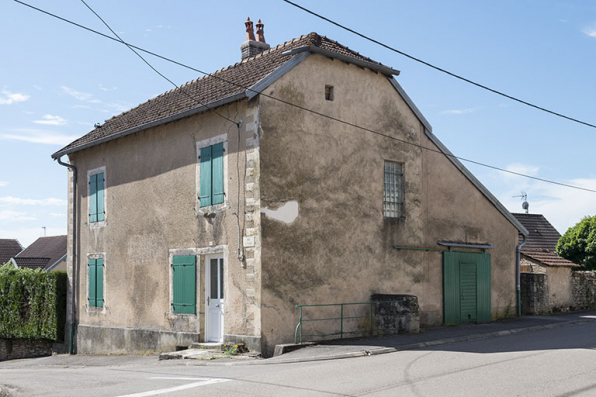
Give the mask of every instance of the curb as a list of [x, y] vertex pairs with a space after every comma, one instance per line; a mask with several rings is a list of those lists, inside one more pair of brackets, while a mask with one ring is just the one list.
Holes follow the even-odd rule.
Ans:
[[583, 319], [535, 326], [498, 331], [436, 340], [403, 345], [395, 347], [389, 347], [345, 353], [316, 356], [312, 356], [280, 359], [274, 358], [250, 362], [228, 363], [203, 363], [204, 365], [213, 366], [254, 365], [265, 365], [286, 364], [306, 362], [322, 361], [361, 357], [392, 353], [408, 350], [430, 347], [459, 342], [481, 340], [521, 333], [555, 328], [592, 322], [596, 321], [593, 319]]

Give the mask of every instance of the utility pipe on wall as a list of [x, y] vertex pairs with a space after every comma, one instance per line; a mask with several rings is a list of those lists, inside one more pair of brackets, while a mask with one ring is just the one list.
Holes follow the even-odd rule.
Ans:
[[516, 250], [516, 283], [517, 305], [517, 315], [521, 317], [521, 287], [520, 264], [520, 253], [521, 249], [526, 242], [526, 236], [522, 234], [523, 241], [517, 245]]
[[71, 328], [70, 333], [69, 354], [74, 354], [73, 341], [76, 324], [75, 295], [75, 280], [76, 258], [77, 258], [76, 251], [76, 246], [77, 204], [77, 171], [76, 167], [70, 164], [62, 162], [60, 158], [55, 158], [59, 164], [68, 168], [73, 172], [73, 194], [72, 233], [72, 248], [71, 252], [72, 268], [71, 299]]

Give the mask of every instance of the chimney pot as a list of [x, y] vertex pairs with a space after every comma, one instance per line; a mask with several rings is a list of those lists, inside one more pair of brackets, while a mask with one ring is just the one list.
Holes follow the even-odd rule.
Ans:
[[264, 43], [266, 43], [264, 35], [264, 25], [259, 18], [257, 25], [256, 24], [257, 30], [257, 41]]
[[248, 17], [246, 23], [245, 21], [246, 31], [246, 41], [255, 40], [255, 37], [253, 27], [253, 23], [254, 22], [250, 21], [250, 17]]

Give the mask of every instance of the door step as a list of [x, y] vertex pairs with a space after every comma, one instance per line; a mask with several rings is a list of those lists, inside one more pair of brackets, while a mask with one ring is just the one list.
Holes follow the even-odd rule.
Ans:
[[198, 349], [218, 351], [225, 351], [227, 347], [231, 347], [238, 346], [239, 351], [245, 351], [245, 347], [244, 343], [230, 343], [226, 344], [222, 343], [209, 343], [211, 342], [203, 343], [195, 343], [190, 344], [190, 349]]

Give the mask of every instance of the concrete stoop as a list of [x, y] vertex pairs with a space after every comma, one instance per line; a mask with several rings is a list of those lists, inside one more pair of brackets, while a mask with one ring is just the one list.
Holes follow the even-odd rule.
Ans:
[[[192, 343], [188, 349], [165, 353], [161, 353], [158, 360], [185, 359], [203, 360], [228, 359], [250, 359], [255, 358], [259, 355], [249, 353], [244, 344], [240, 343], [229, 345], [221, 343]], [[231, 353], [232, 348], [237, 351], [236, 355]]]

